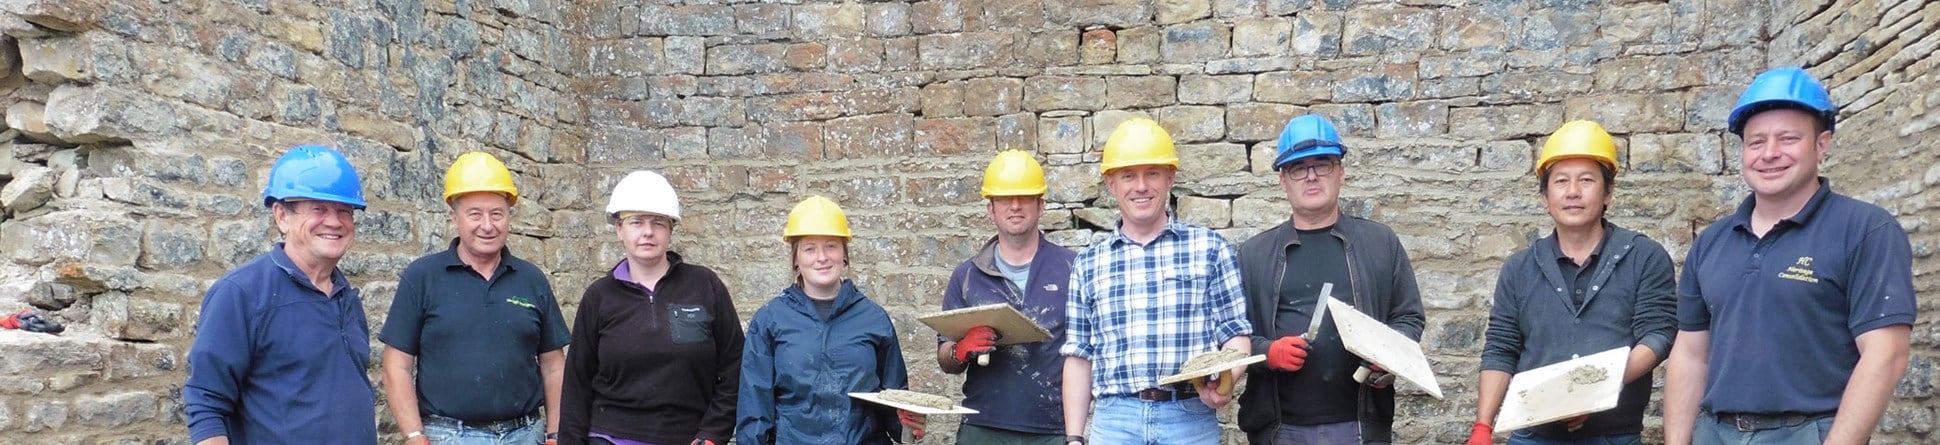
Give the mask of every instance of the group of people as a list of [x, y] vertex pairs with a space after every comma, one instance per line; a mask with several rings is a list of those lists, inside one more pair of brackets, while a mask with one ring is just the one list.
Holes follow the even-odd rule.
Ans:
[[[1413, 268], [1398, 235], [1386, 225], [1340, 210], [1349, 149], [1328, 119], [1308, 114], [1290, 120], [1280, 135], [1272, 166], [1290, 209], [1287, 220], [1234, 245], [1210, 229], [1177, 220], [1168, 206], [1180, 161], [1168, 132], [1151, 119], [1130, 119], [1113, 130], [1103, 149], [1100, 173], [1120, 216], [1117, 226], [1078, 252], [1049, 242], [1039, 228], [1048, 188], [1042, 166], [1028, 151], [1003, 151], [988, 163], [981, 190], [995, 235], [950, 274], [941, 309], [1007, 304], [1052, 333], [1046, 341], [999, 345], [1006, 333], [985, 325], [937, 341], [936, 364], [943, 372], [964, 375], [962, 404], [981, 412], [962, 418], [957, 444], [1220, 444], [1219, 408], [1238, 401], [1238, 425], [1254, 445], [1393, 443], [1395, 388], [1383, 369], [1348, 352], [1334, 323], [1315, 308], [1333, 297], [1410, 338], [1420, 338], [1425, 319]], [[381, 332], [383, 392], [406, 443], [687, 445], [716, 444], [887, 444], [922, 435], [926, 416], [855, 400], [848, 393], [908, 388], [906, 363], [890, 316], [847, 278], [852, 230], [836, 202], [814, 195], [794, 206], [782, 230], [794, 281], [743, 324], [718, 275], [668, 249], [682, 215], [676, 190], [658, 173], [637, 170], [616, 183], [604, 211], [625, 256], [587, 287], [569, 331], [544, 272], [505, 248], [518, 191], [505, 164], [485, 153], [467, 153], [449, 167], [444, 194], [457, 235], [446, 250], [420, 258], [403, 271]], [[1692, 242], [1680, 277], [1662, 244], [1606, 219], [1621, 164], [1615, 139], [1593, 121], [1569, 121], [1547, 137], [1536, 160], [1537, 192], [1553, 231], [1507, 259], [1498, 277], [1481, 364], [1470, 445], [1494, 443], [1494, 422], [1516, 373], [1616, 348], [1629, 351], [1617, 408], [1514, 431], [1511, 444], [1640, 443], [1653, 370], [1668, 361], [1663, 410], [1666, 443], [1865, 443], [1906, 367], [1914, 308], [1910, 244], [1903, 228], [1882, 208], [1835, 193], [1818, 169], [1831, 147], [1836, 112], [1821, 83], [1796, 67], [1759, 74], [1728, 117], [1728, 130], [1743, 139], [1740, 171], [1752, 195]], [[365, 205], [356, 172], [339, 152], [301, 145], [275, 162], [263, 198], [284, 241], [213, 283], [204, 300], [182, 396], [193, 443], [375, 442], [375, 395], [366, 374], [371, 356], [362, 299], [336, 266], [355, 239], [353, 214]], [[1177, 384], [1157, 385], [1194, 355], [1218, 350], [1265, 356], [1265, 361]]]

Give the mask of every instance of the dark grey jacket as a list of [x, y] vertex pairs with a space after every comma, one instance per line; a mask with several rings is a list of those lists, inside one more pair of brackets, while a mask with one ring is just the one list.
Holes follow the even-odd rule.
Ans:
[[[1416, 279], [1409, 258], [1395, 233], [1385, 225], [1366, 219], [1342, 214], [1330, 233], [1343, 241], [1353, 293], [1350, 301], [1354, 307], [1412, 339], [1419, 340], [1425, 322]], [[1248, 302], [1247, 315], [1256, 335], [1252, 338], [1255, 354], [1264, 354], [1273, 339], [1264, 337], [1275, 332], [1276, 310], [1289, 251], [1300, 244], [1293, 224], [1289, 221], [1252, 237], [1240, 246], [1238, 260]], [[1241, 394], [1238, 424], [1254, 444], [1269, 444], [1279, 425], [1280, 402], [1274, 379], [1251, 379], [1246, 391]], [[1394, 410], [1394, 388], [1379, 389], [1363, 386], [1359, 394], [1361, 437], [1368, 442], [1392, 442], [1392, 426]], [[1276, 372], [1261, 364], [1253, 367], [1249, 372]]]
[[[1668, 355], [1674, 334], [1676, 295], [1672, 260], [1661, 245], [1642, 234], [1605, 222], [1609, 243], [1602, 247], [1581, 309], [1571, 301], [1572, 284], [1558, 267], [1559, 250], [1554, 233], [1510, 257], [1500, 272], [1480, 368], [1511, 374], [1620, 347], [1646, 346], [1655, 352], [1660, 361]], [[1650, 396], [1651, 378], [1644, 377], [1624, 386], [1617, 408], [1591, 415], [1582, 428], [1572, 434], [1558, 422], [1532, 427], [1537, 434], [1555, 439], [1641, 432], [1643, 415]]]

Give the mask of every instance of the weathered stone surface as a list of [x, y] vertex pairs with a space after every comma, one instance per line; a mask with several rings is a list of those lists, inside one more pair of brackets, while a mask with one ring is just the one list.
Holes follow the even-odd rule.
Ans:
[[1516, 105], [1496, 107], [1459, 107], [1449, 109], [1448, 135], [1454, 138], [1472, 140], [1500, 140], [1545, 135], [1553, 131], [1563, 123], [1563, 109], [1555, 105]]
[[55, 136], [65, 141], [76, 143], [103, 143], [138, 137], [155, 137], [175, 133], [177, 122], [174, 107], [153, 97], [102, 86], [82, 87], [63, 85], [49, 93], [46, 109], [46, 125]]
[[918, 149], [924, 154], [947, 155], [996, 151], [994, 120], [989, 118], [954, 118], [952, 119], [916, 119], [915, 141]]
[[1085, 31], [1081, 36], [1080, 51], [1080, 62], [1086, 64], [1103, 64], [1113, 62], [1117, 57], [1117, 35], [1113, 30], [1100, 28]]
[[1425, 49], [1432, 43], [1438, 19], [1435, 10], [1403, 7], [1405, 8], [1358, 8], [1347, 12], [1344, 25], [1345, 55], [1372, 55], [1390, 51], [1417, 51]]
[[1161, 28], [1148, 26], [1121, 30], [1117, 32], [1117, 59], [1119, 63], [1131, 64], [1148, 63], [1155, 63], [1159, 61], [1161, 56], [1160, 50], [1163, 39]]
[[72, 411], [75, 422], [81, 425], [110, 428], [127, 426], [137, 421], [152, 420], [157, 414], [157, 397], [152, 393], [141, 391], [136, 391], [94, 396], [84, 396], [75, 400]]
[[147, 223], [141, 246], [142, 253], [137, 263], [147, 269], [172, 270], [185, 266], [201, 259], [203, 252], [201, 242], [208, 237], [192, 224], [187, 224], [177, 221], [152, 220]]
[[1046, 21], [1073, 27], [1085, 27], [1093, 25], [1102, 25], [1112, 27], [1129, 27], [1148, 23], [1152, 20], [1153, 8], [1151, 2], [1135, 0], [1074, 0], [1047, 2], [1043, 3]]
[[1162, 43], [1160, 47], [1160, 58], [1169, 63], [1202, 62], [1226, 57], [1231, 39], [1231, 31], [1226, 24], [1215, 22], [1199, 22], [1195, 23], [1168, 26], [1164, 28]]
[[67, 81], [91, 81], [94, 73], [93, 49], [85, 38], [72, 36], [57, 36], [37, 39], [20, 39], [18, 48], [22, 72], [28, 79], [44, 83], [59, 83]]
[[1405, 100], [1413, 97], [1416, 71], [1412, 65], [1385, 65], [1362, 72], [1355, 72], [1334, 84], [1331, 99], [1336, 102], [1375, 102]]
[[110, 291], [94, 297], [90, 320], [101, 327], [104, 333], [111, 337], [124, 340], [153, 341], [172, 339], [178, 337], [185, 318], [180, 304], [155, 301], [151, 299], [135, 297], [121, 292]]
[[1071, 154], [1084, 153], [1088, 145], [1089, 132], [1085, 118], [1075, 116], [1039, 118], [1037, 134], [1037, 148], [1044, 153], [1061, 154]]
[[1098, 100], [1106, 95], [1107, 84], [1106, 79], [1095, 77], [1051, 76], [1034, 76], [1024, 80], [1024, 109], [1036, 112], [1056, 110], [1099, 110], [1105, 108], [1105, 102]]
[[1434, 101], [1386, 103], [1375, 106], [1376, 122], [1374, 136], [1382, 138], [1396, 138], [1423, 137], [1447, 133], [1449, 122], [1449, 107], [1446, 102]]
[[906, 114], [881, 114], [830, 120], [824, 128], [824, 157], [828, 159], [841, 159], [906, 155], [913, 152], [911, 141], [912, 117]]
[[1177, 106], [1158, 109], [1158, 119], [1171, 135], [1176, 143], [1201, 143], [1221, 140], [1225, 134], [1224, 110], [1211, 106]]
[[1107, 92], [1105, 98], [1106, 108], [1121, 109], [1160, 107], [1175, 103], [1176, 79], [1170, 76], [1107, 76]]
[[1276, 137], [1288, 119], [1298, 115], [1302, 112], [1301, 108], [1288, 105], [1265, 103], [1248, 103], [1228, 107], [1226, 112], [1227, 140], [1248, 141], [1268, 140]]
[[1155, 2], [1154, 9], [1154, 18], [1157, 24], [1167, 25], [1187, 22], [1211, 16], [1210, 0], [1172, 0], [1170, 1]]
[[1227, 104], [1244, 102], [1250, 99], [1253, 93], [1254, 76], [1246, 75], [1223, 75], [1219, 76], [1188, 75], [1179, 77], [1178, 96], [1179, 102], [1189, 104]]
[[1021, 110], [1024, 96], [1023, 80], [1004, 77], [971, 79], [963, 83], [963, 114], [974, 116], [994, 116], [1014, 113]]
[[[1016, 35], [1026, 39], [1017, 51], [1016, 62], [1034, 67], [1061, 67], [1079, 63], [1080, 34], [1075, 31], [1055, 31], [1036, 32], [1027, 34], [1021, 33]], [[993, 53], [990, 57], [1002, 59], [1002, 55]]]
[[949, 33], [965, 31], [965, 23], [969, 17], [980, 14], [980, 10], [975, 2], [969, 2], [962, 0], [930, 0], [907, 5], [909, 25], [906, 31], [918, 34]]
[[1651, 132], [1676, 131], [1681, 130], [1684, 111], [1682, 95], [1675, 93], [1649, 95], [1637, 94], [1617, 94], [1577, 97], [1565, 100], [1565, 114], [1572, 119], [1588, 119], [1598, 122], [1607, 130], [1614, 133]]
[[7, 182], [0, 190], [0, 208], [16, 214], [38, 208], [52, 198], [53, 186], [55, 178], [53, 170], [45, 167], [27, 167], [15, 172], [14, 179]]
[[1631, 171], [1642, 172], [1698, 173], [1715, 175], [1724, 173], [1724, 152], [1721, 139], [1715, 134], [1664, 134], [1640, 133], [1628, 136], [1627, 166]]
[[1258, 18], [1238, 20], [1234, 25], [1232, 36], [1233, 40], [1232, 55], [1241, 57], [1256, 56], [1280, 56], [1289, 54], [1292, 49], [1293, 35], [1293, 23], [1289, 18]]
[[1013, 44], [1012, 33], [992, 32], [974, 32], [972, 33], [942, 34], [925, 35], [919, 39], [918, 48], [921, 66], [926, 69], [963, 69], [1005, 67], [1012, 59]]
[[1307, 104], [1315, 102], [1332, 100], [1333, 86], [1327, 73], [1303, 71], [1263, 73], [1257, 76], [1254, 84], [1253, 99], [1257, 101], [1297, 104]]
[[1210, 228], [1224, 228], [1229, 227], [1231, 220], [1231, 200], [1205, 198], [1194, 196], [1179, 196], [1176, 213], [1181, 221]]
[[60, 31], [73, 32], [82, 32], [94, 26], [102, 19], [106, 11], [105, 5], [97, 0], [14, 0], [0, 4], [6, 12], [37, 25]]

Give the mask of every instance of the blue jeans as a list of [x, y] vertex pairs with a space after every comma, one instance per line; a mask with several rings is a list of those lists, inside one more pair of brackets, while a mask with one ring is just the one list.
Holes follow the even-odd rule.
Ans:
[[1282, 424], [1278, 426], [1273, 437], [1274, 445], [1322, 445], [1345, 444], [1363, 444], [1360, 434], [1360, 423], [1356, 421], [1348, 421], [1328, 424], [1312, 425], [1298, 425]]
[[424, 421], [424, 434], [433, 444], [442, 445], [448, 444], [459, 445], [535, 445], [544, 443], [542, 432], [545, 424], [543, 418], [536, 422], [529, 423], [521, 427], [500, 431], [494, 431], [432, 418], [427, 416]]
[[1588, 437], [1571, 440], [1562, 440], [1548, 439], [1537, 436], [1528, 429], [1514, 431], [1507, 444], [1512, 445], [1639, 445], [1642, 443], [1640, 434], [1617, 434]]
[[1803, 422], [1799, 424], [1751, 432], [1741, 432], [1736, 426], [1722, 422], [1715, 415], [1705, 413], [1698, 416], [1693, 436], [1693, 445], [1815, 445], [1822, 444], [1830, 431], [1834, 418], [1829, 416]]
[[1128, 396], [1108, 396], [1096, 400], [1087, 442], [1097, 444], [1131, 445], [1218, 444], [1220, 439], [1220, 430], [1214, 410], [1195, 397], [1167, 402], [1151, 402]]

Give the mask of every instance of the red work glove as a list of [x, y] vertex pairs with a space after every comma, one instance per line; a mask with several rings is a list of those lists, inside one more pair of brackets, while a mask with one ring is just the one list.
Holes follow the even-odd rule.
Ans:
[[1377, 389], [1387, 389], [1393, 382], [1394, 376], [1378, 365], [1370, 363], [1366, 367], [1371, 371], [1365, 383], [1371, 387]]
[[996, 331], [989, 326], [978, 326], [970, 329], [955, 345], [954, 356], [958, 363], [970, 364], [970, 354], [975, 353], [989, 352], [995, 350], [995, 342], [998, 337]]
[[715, 442], [710, 440], [699, 438], [695, 438], [689, 445], [720, 445]]
[[899, 421], [903, 427], [911, 432], [911, 437], [917, 440], [921, 440], [924, 434], [924, 430], [926, 423], [926, 415], [899, 409], [898, 414]]
[[1308, 352], [1309, 344], [1304, 338], [1297, 336], [1286, 336], [1272, 342], [1267, 353], [1267, 363], [1270, 368], [1290, 372], [1300, 370], [1304, 365]]
[[1492, 438], [1493, 430], [1491, 426], [1482, 422], [1476, 422], [1472, 428], [1470, 436], [1464, 445], [1493, 445], [1493, 440]]

